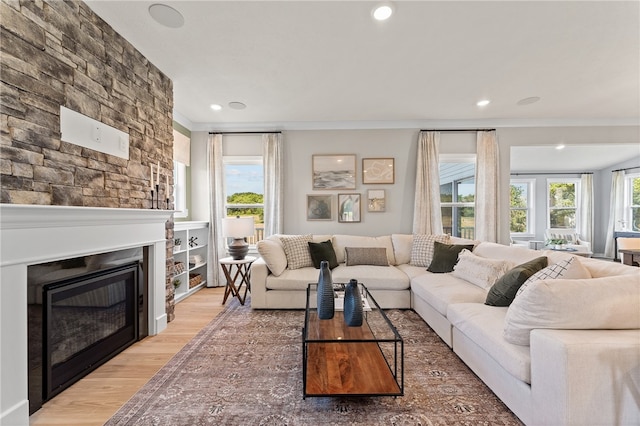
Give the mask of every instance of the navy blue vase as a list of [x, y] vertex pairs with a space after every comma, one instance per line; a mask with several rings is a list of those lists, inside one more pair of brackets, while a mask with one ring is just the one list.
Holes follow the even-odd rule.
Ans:
[[334, 315], [335, 306], [333, 286], [331, 273], [328, 261], [321, 261], [319, 277], [317, 287], [317, 310], [319, 319], [332, 319]]
[[354, 327], [362, 326], [363, 320], [363, 307], [361, 294], [358, 288], [357, 280], [351, 279], [345, 288], [344, 305], [344, 318], [347, 326]]

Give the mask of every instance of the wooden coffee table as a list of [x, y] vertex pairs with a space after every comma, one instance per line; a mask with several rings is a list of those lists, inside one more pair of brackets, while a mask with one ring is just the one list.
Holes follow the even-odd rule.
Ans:
[[348, 396], [404, 396], [404, 343], [400, 335], [364, 285], [358, 284], [366, 304], [363, 325], [359, 327], [349, 327], [345, 324], [342, 310], [336, 310], [334, 317], [329, 320], [320, 320], [317, 315], [316, 302], [316, 284], [309, 284], [307, 291], [307, 301], [303, 334], [303, 397]]

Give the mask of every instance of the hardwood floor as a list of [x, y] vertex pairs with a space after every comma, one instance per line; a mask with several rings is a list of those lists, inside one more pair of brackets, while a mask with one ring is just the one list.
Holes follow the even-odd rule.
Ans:
[[58, 395], [30, 417], [30, 425], [63, 425], [67, 426], [80, 425], [102, 425], [176, 353], [223, 309], [222, 301], [225, 287], [216, 288], [205, 288], [193, 294], [176, 305], [174, 321], [168, 324], [167, 329], [158, 335], [148, 337], [128, 348], [123, 352]]

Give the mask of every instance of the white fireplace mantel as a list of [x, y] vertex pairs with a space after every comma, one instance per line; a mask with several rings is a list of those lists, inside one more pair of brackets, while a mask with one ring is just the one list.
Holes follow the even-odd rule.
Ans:
[[165, 227], [173, 211], [163, 210], [122, 209], [62, 206], [45, 206], [0, 204], [0, 425], [28, 425], [27, 338], [27, 266], [35, 264], [142, 246], [149, 246], [149, 334], [156, 334], [166, 328], [167, 320], [165, 309], [166, 261], [166, 246]]

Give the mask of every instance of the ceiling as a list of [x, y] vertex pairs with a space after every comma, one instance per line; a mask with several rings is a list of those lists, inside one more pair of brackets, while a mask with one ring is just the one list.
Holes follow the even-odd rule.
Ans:
[[591, 145], [567, 145], [562, 149], [556, 149], [556, 145], [532, 146], [512, 146], [510, 154], [511, 172], [564, 172], [569, 173], [592, 172], [602, 170], [633, 158], [638, 159], [640, 165], [640, 144], [593, 144]]
[[[638, 125], [640, 118], [640, 2], [574, 1], [569, 2], [395, 1], [395, 14], [386, 23], [371, 20], [372, 1], [110, 1], [84, 0], [88, 5], [173, 81], [175, 117], [192, 130], [250, 130], [332, 128], [373, 128], [550, 125]], [[148, 6], [160, 2], [173, 7], [183, 15], [185, 24], [180, 28], [166, 28], [149, 17]], [[517, 101], [534, 96], [542, 98], [536, 103], [518, 106]], [[229, 102], [243, 102], [247, 109], [238, 110], [228, 107]], [[475, 102], [487, 98], [493, 102], [482, 109]], [[217, 113], [209, 107], [214, 103], [224, 106]]]

